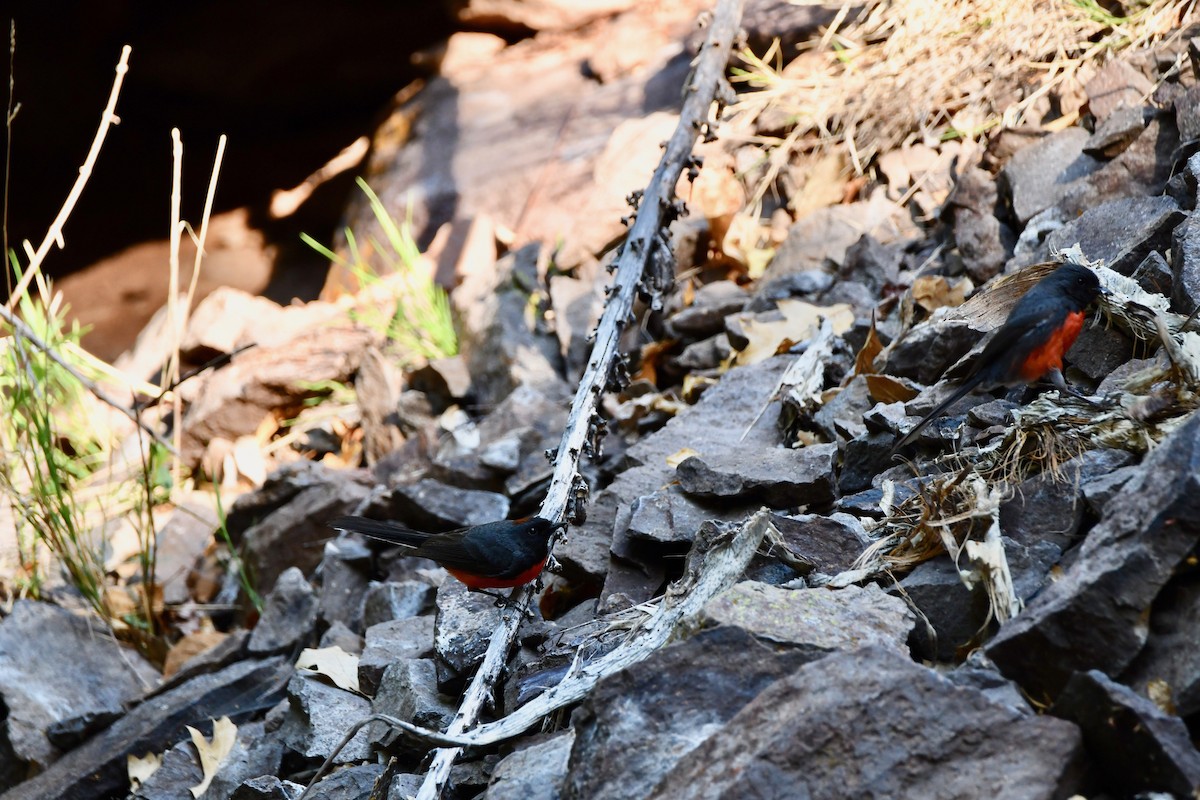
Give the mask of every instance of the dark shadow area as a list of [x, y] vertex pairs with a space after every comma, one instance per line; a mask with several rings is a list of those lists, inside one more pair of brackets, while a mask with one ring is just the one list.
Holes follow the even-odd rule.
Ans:
[[[443, 3], [365, 0], [333, 6], [313, 0], [245, 4], [224, 0], [206, 3], [86, 2], [43, 3], [17, 2], [2, 21], [6, 35], [10, 16], [16, 19], [15, 93], [21, 108], [14, 124], [8, 232], [15, 247], [24, 237], [38, 243], [73, 184], [107, 100], [122, 45], [134, 47], [117, 111], [122, 123], [111, 129], [94, 173], [65, 230], [66, 247], [47, 260], [49, 273], [65, 275], [134, 243], [168, 236], [171, 182], [171, 127], [180, 128], [184, 144], [183, 217], [198, 222], [219, 134], [229, 139], [213, 211], [251, 208], [251, 223], [283, 246], [280, 262], [321, 265], [294, 248], [298, 228], [331, 242], [346, 195], [354, 187], [349, 176], [322, 189], [292, 221], [269, 223], [266, 210], [273, 190], [293, 187], [359, 136], [369, 132], [392, 96], [419, 75], [410, 55], [450, 35], [453, 23]], [[319, 285], [322, 274], [296, 276], [301, 286]]]

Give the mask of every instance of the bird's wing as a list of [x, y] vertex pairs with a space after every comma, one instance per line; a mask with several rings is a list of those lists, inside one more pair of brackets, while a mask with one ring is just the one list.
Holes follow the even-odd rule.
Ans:
[[477, 532], [454, 532], [427, 539], [417, 550], [416, 555], [434, 560], [446, 567], [460, 570], [483, 577], [502, 578], [513, 578], [533, 565], [521, 548], [514, 549], [509, 541], [480, 536]]

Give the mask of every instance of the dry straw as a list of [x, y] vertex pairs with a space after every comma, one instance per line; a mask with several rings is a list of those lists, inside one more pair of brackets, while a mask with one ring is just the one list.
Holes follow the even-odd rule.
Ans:
[[762, 56], [742, 54], [746, 65], [737, 78], [760, 91], [744, 93], [731, 111], [745, 121], [760, 120], [759, 129], [781, 130], [777, 124], [762, 125], [764, 112], [784, 123], [781, 134], [756, 138], [759, 143], [793, 152], [842, 148], [857, 173], [863, 173], [871, 158], [916, 137], [928, 140], [975, 136], [996, 126], [1020, 124], [1041, 99], [1107, 52], [1145, 46], [1176, 33], [1194, 11], [1197, 0], [1162, 0], [1131, 4], [1127, 17], [1114, 16], [1093, 0], [875, 0], [853, 12], [848, 1], [821, 37], [800, 45], [799, 53], [780, 53], [777, 47]]

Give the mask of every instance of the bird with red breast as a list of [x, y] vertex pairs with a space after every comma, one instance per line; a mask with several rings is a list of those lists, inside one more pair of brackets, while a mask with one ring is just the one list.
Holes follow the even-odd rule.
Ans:
[[1066, 262], [1030, 288], [1013, 307], [1006, 320], [984, 347], [968, 377], [951, 395], [941, 402], [895, 444], [893, 454], [914, 440], [924, 428], [960, 399], [977, 388], [989, 389], [1018, 386], [1047, 378], [1059, 389], [1069, 391], [1061, 372], [1064, 357], [1082, 330], [1087, 309], [1103, 292], [1095, 272], [1081, 265]]
[[549, 557], [550, 543], [555, 532], [565, 527], [567, 523], [554, 523], [537, 516], [513, 520], [501, 520], [441, 533], [421, 532], [395, 522], [377, 520], [359, 516], [344, 516], [329, 522], [330, 527], [390, 543], [408, 549], [408, 554], [433, 560], [470, 589], [480, 591], [518, 587], [535, 580], [542, 572]]

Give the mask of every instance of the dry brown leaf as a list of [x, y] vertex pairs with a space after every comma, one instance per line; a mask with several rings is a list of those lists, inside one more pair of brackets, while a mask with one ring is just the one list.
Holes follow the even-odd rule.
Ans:
[[963, 278], [953, 283], [944, 276], [936, 275], [925, 275], [915, 279], [910, 290], [915, 303], [929, 312], [941, 307], [956, 307], [962, 305], [968, 292], [974, 288], [969, 278]]
[[781, 300], [777, 306], [785, 319], [769, 321], [747, 320], [743, 325], [743, 331], [750, 344], [737, 354], [735, 361], [740, 365], [758, 363], [816, 335], [822, 319], [829, 319], [835, 334], [842, 334], [853, 325], [854, 312], [848, 304], [839, 304], [827, 307], [821, 307], [797, 300]]
[[919, 392], [903, 380], [889, 376], [872, 374], [865, 376], [868, 392], [871, 398], [877, 402], [885, 403], [906, 402], [916, 396]]
[[336, 646], [316, 649], [305, 648], [296, 662], [296, 668], [311, 670], [327, 677], [338, 687], [353, 692], [359, 692], [358, 673], [358, 656], [349, 653]]
[[255, 435], [244, 435], [237, 438], [234, 444], [232, 455], [236, 467], [236, 471], [255, 487], [261, 486], [265, 481], [268, 471], [267, 460], [261, 448], [261, 441]]
[[883, 349], [883, 345], [877, 334], [874, 318], [873, 319], [865, 342], [856, 357], [854, 375], [875, 374], [874, 363], [875, 359]]
[[163, 679], [169, 678], [191, 658], [210, 649], [223, 641], [228, 634], [213, 630], [203, 630], [185, 635], [172, 645], [167, 654], [163, 669]]
[[131, 754], [127, 756], [127, 772], [130, 783], [131, 791], [137, 791], [161, 765], [163, 756], [151, 752], [142, 757], [138, 757]]
[[203, 773], [203, 779], [201, 783], [189, 789], [194, 798], [200, 798], [207, 790], [216, 774], [221, 762], [231, 751], [237, 739], [237, 726], [232, 723], [227, 716], [213, 722], [213, 738], [209, 741], [195, 728], [187, 726], [193, 743], [197, 751]]
[[632, 378], [636, 380], [645, 380], [657, 385], [657, 366], [667, 358], [669, 350], [677, 343], [673, 340], [668, 339], [646, 343], [642, 348], [639, 368]]
[[845, 167], [844, 158], [840, 151], [828, 152], [813, 163], [793, 171], [793, 179], [804, 189], [793, 194], [789, 201], [794, 218], [799, 219], [820, 208], [840, 203], [845, 195], [847, 181], [843, 174]]

